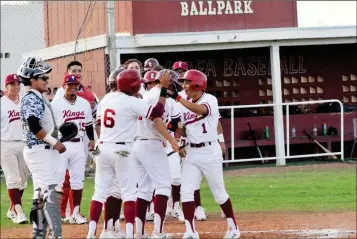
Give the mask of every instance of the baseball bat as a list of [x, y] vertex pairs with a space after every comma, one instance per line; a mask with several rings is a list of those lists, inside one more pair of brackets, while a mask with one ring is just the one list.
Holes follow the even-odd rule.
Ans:
[[[177, 152], [172, 151], [171, 152], [167, 154], [167, 156], [171, 156], [173, 154]], [[179, 148], [179, 150], [183, 149], [186, 145], [181, 145]]]
[[255, 146], [257, 151], [260, 158], [263, 158], [261, 151], [255, 139], [254, 132], [252, 130], [250, 123], [248, 123], [249, 129], [249, 133], [250, 133]]
[[[308, 131], [303, 130], [305, 131], [303, 131], [306, 136], [310, 139], [314, 141], [325, 153], [331, 153], [331, 151], [330, 151], [318, 142], [308, 133], [306, 132]], [[328, 158], [336, 159], [338, 158], [334, 155], [330, 155], [332, 156], [328, 156]]]

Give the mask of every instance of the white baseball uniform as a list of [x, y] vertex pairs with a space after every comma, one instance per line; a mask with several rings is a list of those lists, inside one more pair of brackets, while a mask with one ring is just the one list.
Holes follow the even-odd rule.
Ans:
[[132, 147], [135, 135], [137, 121], [138, 117], [150, 117], [153, 107], [146, 102], [133, 96], [129, 96], [120, 92], [113, 92], [106, 95], [102, 100], [99, 105], [97, 113], [97, 121], [100, 121], [101, 128], [99, 149], [100, 151], [100, 159], [96, 161], [95, 191], [92, 200], [104, 203], [106, 199], [110, 196], [113, 183], [115, 180], [119, 180], [121, 195], [124, 202], [136, 200], [136, 175], [135, 164], [132, 155]]
[[20, 103], [21, 99], [15, 101], [11, 100], [8, 96], [3, 96], [1, 99], [1, 166], [5, 175], [6, 185], [8, 189], [15, 189], [24, 190], [27, 185], [27, 180], [29, 176], [28, 168], [23, 157], [23, 152], [25, 144], [25, 140], [22, 131], [22, 125], [20, 119]]
[[78, 128], [78, 135], [69, 141], [65, 142], [64, 141], [67, 151], [61, 154], [61, 165], [59, 170], [60, 174], [59, 183], [61, 186], [64, 181], [67, 168], [70, 175], [70, 185], [73, 190], [78, 190], [82, 189], [85, 175], [85, 167], [86, 157], [84, 148], [89, 146], [84, 145], [84, 138], [86, 135], [86, 127], [93, 124], [92, 114], [90, 105], [87, 100], [86, 100], [81, 97], [76, 97], [76, 100], [72, 103], [70, 102], [64, 97], [58, 98], [51, 103], [57, 125], [59, 126], [66, 122], [74, 122]]
[[222, 204], [226, 202], [229, 197], [224, 186], [222, 162], [222, 151], [218, 142], [217, 135], [217, 125], [220, 117], [218, 109], [218, 102], [215, 96], [205, 93], [203, 93], [199, 100], [195, 103], [206, 106], [208, 110], [207, 115], [198, 115], [194, 113], [186, 108], [182, 108], [181, 116], [183, 124], [186, 129], [186, 133], [189, 144], [186, 151], [186, 159], [183, 163], [182, 172], [181, 196], [182, 202], [189, 202], [194, 201], [194, 192], [196, 189], [197, 182], [201, 181], [201, 172], [206, 177], [208, 184], [217, 203]]
[[[153, 122], [149, 119], [139, 119], [137, 124], [136, 139], [133, 146], [133, 150], [138, 176], [138, 190], [137, 197], [151, 202], [153, 190], [155, 190], [155, 195], [160, 194], [169, 197], [171, 190], [171, 181], [170, 168], [167, 155], [164, 148], [165, 140], [153, 126]], [[157, 85], [144, 95], [144, 99], [148, 104], [155, 105], [158, 101], [160, 97], [160, 92], [161, 90]], [[167, 98], [165, 105], [165, 112], [163, 116], [163, 121], [165, 124], [169, 123], [174, 106], [176, 102], [170, 98]]]
[[[40, 124], [47, 133], [52, 134], [55, 129], [55, 127], [50, 107], [50, 102], [39, 92], [37, 90], [31, 89], [25, 95], [22, 99], [21, 104], [20, 116], [23, 127], [23, 131], [26, 141], [26, 145], [24, 149], [24, 159], [32, 175], [34, 187], [36, 189], [41, 187], [41, 191], [46, 189], [50, 185], [58, 185], [59, 169], [61, 159], [59, 152], [42, 140], [40, 140], [30, 131], [27, 120], [30, 116], [34, 116], [40, 120]], [[35, 194], [34, 197], [36, 199]]]

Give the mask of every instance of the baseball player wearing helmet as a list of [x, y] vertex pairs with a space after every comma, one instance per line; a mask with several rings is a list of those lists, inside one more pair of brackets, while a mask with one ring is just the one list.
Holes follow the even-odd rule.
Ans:
[[147, 58], [149, 59], [145, 60], [144, 65], [144, 70], [145, 74], [146, 72], [151, 70], [156, 66], [160, 65], [158, 60], [154, 58]]
[[[171, 181], [170, 168], [164, 146], [168, 141], [176, 152], [178, 148], [176, 140], [167, 130], [167, 123], [176, 115], [171, 115], [176, 102], [170, 98], [167, 98], [163, 118], [165, 124], [163, 129], [168, 137], [163, 137], [163, 133], [159, 133], [156, 126], [150, 119], [140, 118], [138, 124], [136, 135], [136, 139], [133, 146], [133, 150], [138, 176], [138, 184], [136, 216], [136, 232], [139, 237], [144, 235], [144, 229], [146, 210], [152, 198], [153, 191], [155, 191], [154, 210], [155, 214], [154, 221], [154, 230], [152, 234], [152, 238], [163, 238], [167, 235], [163, 233], [163, 227], [166, 211], [167, 203], [171, 190]], [[177, 74], [169, 70], [163, 70], [157, 74], [156, 79], [160, 79], [160, 84], [157, 85], [144, 95], [144, 100], [150, 104], [154, 104], [164, 96], [160, 93], [165, 85], [162, 84], [162, 79], [166, 77], [170, 78], [170, 83], [168, 93], [169, 94], [170, 85], [175, 84], [175, 77], [178, 78]]]
[[[201, 221], [203, 221], [207, 219], [207, 217], [201, 203], [200, 190], [201, 180], [197, 183], [196, 188], [194, 194], [194, 199], [196, 208], [195, 211], [195, 219]], [[172, 69], [173, 70], [179, 75], [179, 77], [178, 81], [182, 88], [184, 86], [184, 82], [183, 77], [186, 71], [190, 70], [189, 69], [188, 63], [183, 61], [178, 61], [173, 64]], [[183, 162], [185, 159], [185, 148], [182, 148], [179, 153]], [[186, 99], [188, 98], [184, 89], [179, 94], [182, 98]], [[181, 137], [180, 142], [181, 145], [187, 144], [187, 140], [185, 137]], [[220, 125], [220, 121], [218, 124]], [[183, 107], [182, 105], [179, 106]]]
[[[60, 153], [64, 153], [66, 148], [62, 143], [57, 140], [58, 132], [51, 106], [49, 100], [41, 94], [47, 91], [47, 86], [49, 78], [48, 74], [53, 69], [47, 62], [38, 61], [32, 57], [27, 57], [20, 67], [18, 74], [25, 86], [29, 86], [29, 90], [22, 99], [21, 104], [20, 117], [23, 127], [23, 131], [26, 141], [26, 145], [23, 152], [25, 161], [32, 175], [35, 192], [33, 198], [33, 203], [30, 215], [30, 219], [33, 223], [33, 238], [38, 237], [44, 237], [46, 227], [43, 222], [45, 217], [50, 229], [50, 236], [54, 238], [62, 238], [62, 225], [60, 213], [60, 203], [63, 193], [61, 188], [58, 184], [58, 168], [61, 160]], [[44, 203], [42, 208], [42, 199]]]
[[194, 224], [195, 205], [194, 198], [195, 185], [201, 180], [201, 172], [206, 178], [209, 186], [216, 201], [221, 207], [227, 219], [228, 229], [224, 238], [240, 238], [240, 232], [237, 226], [231, 202], [225, 188], [223, 177], [222, 160], [222, 151], [217, 139], [217, 127], [219, 118], [218, 103], [217, 99], [212, 95], [205, 92], [207, 84], [207, 77], [201, 72], [197, 70], [188, 70], [183, 77], [185, 81], [184, 88], [187, 95], [191, 100], [186, 100], [177, 94], [176, 100], [184, 106], [181, 113], [184, 127], [180, 130], [182, 134], [187, 136], [189, 144], [187, 151], [186, 159], [183, 163], [182, 172], [182, 181], [181, 192], [182, 206], [185, 218], [186, 231], [183, 238], [197, 238], [199, 237]]
[[[134, 139], [137, 121], [138, 117], [147, 118], [151, 118], [160, 132], [164, 126], [161, 118], [164, 111], [164, 107], [166, 100], [166, 88], [162, 89], [160, 100], [153, 106], [142, 100], [137, 98], [138, 92], [143, 81], [137, 71], [133, 70], [125, 70], [119, 74], [117, 83], [118, 91], [106, 95], [101, 101], [97, 117], [97, 121], [100, 125], [100, 143], [99, 147], [100, 155], [100, 159], [96, 163], [95, 190], [90, 207], [90, 220], [87, 238], [94, 238], [103, 203], [111, 196], [113, 182], [118, 179], [122, 198], [124, 202], [124, 212], [127, 238], [134, 238], [134, 233], [135, 210], [136, 190], [136, 174], [135, 165], [132, 156], [132, 146]], [[113, 236], [111, 231], [104, 230], [100, 237], [107, 238]], [[168, 77], [165, 77], [162, 83], [167, 87], [169, 82]]]
[[159, 84], [159, 80], [156, 79], [157, 73], [159, 72], [152, 70], [148, 71], [147, 71], [144, 76], [144, 81], [145, 79], [144, 86], [145, 90], [148, 91], [152, 89], [158, 82]]
[[[79, 88], [80, 83], [77, 76], [73, 74], [65, 75], [63, 83], [64, 89], [64, 95], [62, 98], [58, 98], [51, 103], [56, 121], [56, 125], [61, 125], [66, 122], [72, 122], [76, 124], [79, 130], [77, 136], [64, 143], [67, 149], [65, 153], [61, 154], [61, 158], [62, 158], [59, 171], [60, 173], [59, 184], [63, 184], [65, 178], [66, 170], [68, 169], [70, 177], [70, 184], [73, 201], [73, 210], [69, 220], [70, 224], [83, 224], [87, 222], [86, 218], [80, 214], [80, 205], [82, 197], [82, 192], [85, 173], [85, 161], [86, 163], [85, 147], [88, 147], [90, 151], [94, 149], [94, 134], [92, 113], [90, 105], [86, 99], [77, 96], [77, 92]], [[84, 137], [86, 134], [89, 139], [89, 143], [84, 146]]]
[[116, 80], [117, 77], [119, 73], [125, 70], [123, 66], [119, 66], [119, 67], [111, 72], [108, 79], [107, 85], [110, 89], [110, 92], [114, 92], [117, 91]]
[[20, 79], [16, 74], [11, 74], [5, 77], [5, 86], [7, 90], [7, 95], [1, 98], [1, 164], [5, 177], [6, 187], [7, 187], [11, 205], [7, 213], [7, 217], [15, 223], [21, 224], [29, 222], [28, 221], [22, 209], [22, 202], [21, 200], [24, 190], [27, 186], [27, 180], [29, 176], [29, 172], [23, 157], [23, 150], [25, 145], [20, 118]]

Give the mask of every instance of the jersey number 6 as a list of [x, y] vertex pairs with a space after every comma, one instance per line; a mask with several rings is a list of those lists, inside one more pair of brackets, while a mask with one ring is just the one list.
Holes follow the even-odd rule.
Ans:
[[113, 116], [115, 116], [115, 111], [111, 109], [106, 109], [104, 112], [104, 121], [103, 123], [106, 128], [113, 128], [115, 124], [115, 122]]

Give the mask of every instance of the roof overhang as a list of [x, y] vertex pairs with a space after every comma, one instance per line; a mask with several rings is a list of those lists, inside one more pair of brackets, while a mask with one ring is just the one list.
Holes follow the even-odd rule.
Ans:
[[341, 44], [356, 43], [356, 26], [346, 26], [344, 27], [291, 28], [260, 29], [254, 30], [221, 31], [199, 32], [180, 33], [158, 34], [139, 34], [134, 36], [130, 36], [121, 34], [116, 34], [116, 46], [120, 54], [141, 53], [167, 52], [186, 51], [198, 51], [228, 49], [247, 48], [268, 47], [274, 43], [280, 46], [313, 45], [336, 44]]

